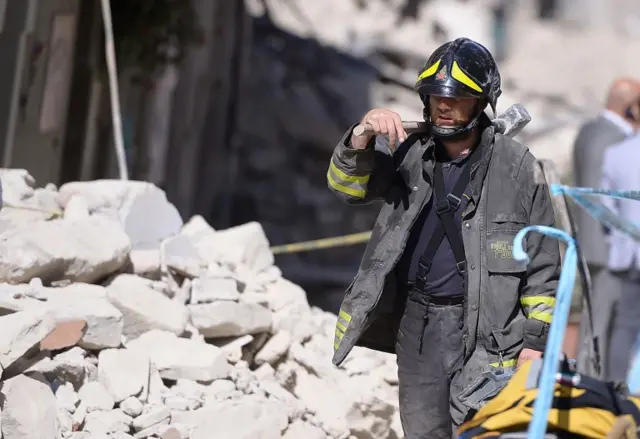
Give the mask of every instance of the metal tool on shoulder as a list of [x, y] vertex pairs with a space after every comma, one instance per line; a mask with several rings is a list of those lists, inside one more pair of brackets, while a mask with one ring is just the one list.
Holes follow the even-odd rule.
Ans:
[[[531, 120], [531, 116], [522, 104], [513, 104], [503, 113], [496, 118], [492, 122], [497, 132], [505, 136], [512, 137], [516, 136]], [[424, 132], [428, 131], [428, 124], [423, 121], [403, 121], [402, 124], [404, 129], [408, 134]], [[356, 126], [353, 131], [354, 135], [359, 136], [365, 134], [373, 134], [372, 127], [368, 124]]]

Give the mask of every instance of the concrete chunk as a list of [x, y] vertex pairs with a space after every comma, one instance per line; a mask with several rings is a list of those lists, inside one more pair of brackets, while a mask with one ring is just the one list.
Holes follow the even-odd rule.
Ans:
[[239, 400], [241, 401], [224, 401], [215, 403], [207, 408], [202, 409], [202, 419], [195, 426], [191, 435], [191, 439], [209, 439], [213, 437], [217, 439], [280, 439], [282, 433], [288, 425], [288, 417], [280, 404], [270, 401], [256, 402]]
[[161, 439], [182, 439], [182, 434], [179, 429], [174, 426], [166, 425], [168, 426], [163, 426], [159, 429], [158, 433], [158, 437]]
[[176, 207], [167, 200], [164, 191], [152, 185], [148, 191], [133, 198], [120, 209], [120, 218], [125, 231], [131, 240], [133, 248], [156, 248], [163, 239], [179, 233], [183, 223], [182, 219]]
[[[13, 311], [29, 310], [33, 311], [42, 310], [49, 311], [58, 322], [66, 322], [82, 320], [86, 322], [86, 326], [78, 343], [79, 346], [89, 349], [101, 349], [120, 346], [123, 327], [123, 317], [121, 312], [106, 299], [106, 289], [102, 286], [83, 283], [75, 283], [65, 287], [55, 288], [38, 287], [35, 292], [23, 285], [0, 285], [0, 308]], [[33, 298], [36, 294], [38, 298]]]
[[134, 274], [151, 279], [159, 279], [161, 275], [160, 261], [161, 259], [159, 249], [133, 249], [130, 254], [130, 258]]
[[128, 433], [130, 429], [133, 420], [118, 409], [107, 411], [96, 411], [88, 413], [84, 421], [83, 431], [91, 433], [93, 438], [95, 434], [109, 434], [121, 432], [122, 433]]
[[162, 378], [175, 380], [184, 378], [196, 381], [211, 381], [215, 379], [228, 377], [229, 371], [229, 366], [221, 349], [211, 345], [187, 339], [177, 337], [173, 334], [165, 331], [154, 330], [146, 333], [128, 344], [128, 349], [146, 354], [157, 367], [159, 373]]
[[105, 287], [83, 284], [75, 284], [68, 287], [47, 289], [47, 304], [58, 320], [82, 319], [87, 322], [87, 327], [78, 345], [84, 348], [93, 350], [111, 348], [120, 346], [124, 325], [123, 314], [107, 300]]
[[270, 249], [270, 245], [261, 224], [257, 222], [250, 222], [241, 225], [216, 232], [215, 237], [217, 248], [222, 251], [227, 258], [247, 266], [256, 273], [265, 270], [274, 264], [274, 257]]
[[209, 263], [216, 263], [221, 261], [236, 264], [243, 264], [256, 273], [265, 270], [274, 264], [274, 257], [271, 252], [269, 242], [260, 224], [256, 222], [251, 222], [242, 225], [214, 232], [210, 229], [194, 227], [189, 235], [201, 258]]
[[24, 375], [20, 375], [3, 383], [2, 393], [6, 399], [2, 409], [2, 418], [1, 427], [3, 439], [23, 439], [27, 438], [50, 439], [56, 439], [56, 430], [57, 408], [56, 399], [49, 386], [37, 380]]
[[119, 405], [119, 407], [125, 414], [134, 418], [140, 415], [143, 411], [144, 407], [142, 403], [138, 398], [134, 397], [129, 397], [122, 401]]
[[53, 315], [45, 310], [35, 310], [31, 311], [24, 311], [0, 317], [0, 366], [5, 369], [21, 357], [28, 351], [35, 346], [55, 329], [56, 323]]
[[70, 383], [65, 383], [57, 388], [55, 392], [55, 396], [57, 401], [58, 408], [65, 410], [70, 413], [74, 413], [77, 405], [79, 401], [79, 398], [73, 387]]
[[67, 437], [71, 435], [73, 431], [73, 418], [71, 414], [67, 411], [63, 409], [58, 409], [56, 422], [57, 422], [58, 435], [63, 437]]
[[193, 280], [191, 288], [191, 295], [190, 304], [201, 304], [219, 301], [236, 301], [240, 299], [240, 294], [238, 290], [238, 285], [236, 280], [231, 278], [224, 278], [208, 276], [203, 276]]
[[308, 302], [306, 292], [299, 286], [288, 280], [283, 278], [279, 278], [274, 282], [267, 284], [265, 296], [269, 302], [269, 307], [272, 311], [276, 312], [290, 306], [299, 306], [307, 312], [310, 312], [310, 308]]
[[287, 352], [291, 345], [292, 339], [289, 333], [285, 331], [280, 331], [267, 341], [267, 342], [255, 356], [254, 361], [257, 365], [261, 365], [265, 363], [274, 364], [282, 358]]
[[206, 265], [199, 255], [197, 250], [190, 238], [185, 235], [177, 235], [163, 240], [160, 247], [161, 267], [164, 272], [169, 268], [186, 277], [194, 277], [198, 276], [203, 272]]
[[287, 430], [282, 439], [298, 439], [302, 438], [309, 439], [325, 439], [326, 435], [324, 431], [317, 427], [307, 423], [301, 420], [296, 420], [289, 426]]
[[179, 335], [184, 332], [188, 319], [188, 310], [182, 305], [168, 298], [163, 294], [153, 289], [148, 280], [129, 274], [121, 274], [112, 281], [107, 288], [107, 295], [112, 304], [121, 311], [124, 316], [124, 334], [129, 338], [135, 338], [147, 331], [154, 329], [160, 329]]
[[149, 428], [162, 423], [166, 421], [167, 425], [168, 424], [171, 414], [168, 408], [161, 406], [152, 406], [136, 418], [134, 419], [133, 424], [133, 428], [138, 432]]
[[11, 228], [0, 233], [0, 282], [15, 283], [26, 282], [35, 277], [39, 277], [45, 282], [67, 279], [82, 282], [94, 282], [120, 269], [127, 261], [130, 248], [129, 238], [122, 230], [119, 224], [103, 218], [91, 217], [86, 219], [72, 221], [62, 220], [32, 223], [21, 227]]
[[108, 411], [114, 408], [115, 403], [113, 398], [105, 387], [100, 383], [94, 380], [93, 382], [89, 382], [82, 386], [78, 393], [81, 402], [86, 408], [87, 412], [100, 411]]
[[182, 229], [181, 234], [192, 237], [201, 234], [207, 234], [212, 235], [215, 233], [215, 229], [213, 229], [201, 215], [194, 215], [184, 224]]
[[100, 352], [98, 359], [98, 375], [100, 383], [107, 389], [116, 403], [123, 401], [129, 397], [138, 395], [144, 391], [148, 391], [149, 377], [150, 370], [149, 357], [142, 353], [134, 351], [130, 349], [111, 349]]
[[66, 205], [64, 209], [64, 220], [77, 220], [89, 218], [90, 215], [89, 206], [85, 198], [79, 195], [73, 195], [69, 200]]
[[239, 336], [269, 331], [272, 321], [271, 313], [265, 308], [259, 305], [244, 303], [239, 303], [228, 301], [213, 302], [215, 303], [196, 305], [190, 305], [189, 310], [191, 314], [191, 319], [194, 325], [204, 337], [209, 338]]
[[86, 200], [91, 212], [108, 212], [119, 220], [124, 231], [130, 238], [133, 248], [146, 248], [158, 246], [161, 240], [178, 233], [182, 226], [183, 222], [175, 206], [168, 202], [163, 190], [148, 182], [136, 181], [108, 180], [99, 180], [68, 183], [62, 186], [59, 191], [62, 204], [66, 206], [73, 195], [82, 195]]
[[160, 422], [140, 431], [136, 432], [134, 437], [138, 439], [143, 439], [149, 437], [156, 437], [162, 430], [168, 426], [170, 418], [166, 418]]
[[56, 328], [41, 341], [39, 346], [41, 350], [45, 351], [52, 350], [58, 350], [74, 346], [79, 342], [87, 328], [87, 323], [83, 320], [71, 320], [56, 323]]

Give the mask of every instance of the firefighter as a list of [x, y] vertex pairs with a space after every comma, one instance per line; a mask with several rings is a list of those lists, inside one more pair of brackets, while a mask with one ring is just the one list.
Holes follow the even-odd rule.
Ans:
[[502, 82], [494, 59], [486, 48], [470, 39], [459, 38], [436, 49], [420, 72], [415, 89], [424, 105], [424, 118], [430, 128], [429, 133], [406, 135], [399, 115], [387, 109], [372, 109], [359, 123], [372, 125], [375, 135], [353, 135], [351, 127], [337, 145], [331, 159], [327, 177], [330, 189], [347, 203], [357, 205], [381, 200], [383, 204], [356, 275], [346, 292], [337, 320], [333, 364], [340, 365], [355, 345], [397, 354], [401, 419], [406, 439], [451, 438], [453, 430], [500, 390], [520, 362], [541, 357], [553, 314], [560, 264], [558, 241], [536, 233], [527, 236], [526, 249], [531, 261], [527, 264], [513, 259], [512, 246], [515, 235], [527, 225], [554, 226], [554, 215], [547, 185], [534, 179], [535, 159], [526, 147], [496, 132], [484, 110], [489, 106], [495, 113]]

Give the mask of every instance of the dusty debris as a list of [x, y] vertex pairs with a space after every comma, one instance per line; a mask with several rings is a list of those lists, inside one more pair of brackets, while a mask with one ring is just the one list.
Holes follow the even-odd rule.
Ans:
[[[103, 181], [65, 185], [59, 194], [47, 193], [58, 200], [62, 215], [55, 219], [31, 218], [30, 233], [18, 223], [2, 232], [7, 253], [0, 260], [0, 354], [6, 401], [2, 411], [2, 435], [7, 438], [38, 437], [56, 439], [112, 438], [197, 439], [273, 439], [303, 437], [314, 439], [377, 439], [398, 437], [392, 428], [398, 411], [389, 401], [397, 388], [385, 380], [396, 362], [386, 354], [368, 353], [338, 369], [331, 362], [335, 316], [310, 307], [303, 289], [281, 277], [260, 224], [252, 223], [217, 232], [197, 216], [182, 227], [182, 221], [174, 218], [150, 232], [139, 231], [140, 222], [152, 223], [159, 211], [172, 212], [159, 192], [143, 183]], [[37, 193], [28, 175], [15, 172], [15, 197], [27, 202]], [[138, 205], [148, 207], [147, 218]]]

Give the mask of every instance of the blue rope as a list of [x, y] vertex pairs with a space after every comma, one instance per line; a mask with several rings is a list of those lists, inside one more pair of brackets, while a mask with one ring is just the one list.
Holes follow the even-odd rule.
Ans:
[[640, 201], [640, 191], [617, 191], [589, 188], [576, 188], [560, 185], [553, 184], [550, 189], [553, 195], [565, 194], [572, 198], [578, 205], [599, 221], [611, 228], [617, 229], [625, 233], [634, 239], [640, 241], [640, 226], [631, 222], [621, 218], [599, 202], [588, 199], [585, 195], [603, 195], [619, 199], [627, 199]]
[[564, 231], [555, 228], [544, 226], [530, 226], [521, 230], [514, 239], [513, 252], [514, 259], [528, 263], [529, 258], [523, 246], [526, 234], [533, 231], [567, 242], [567, 248], [565, 254], [556, 295], [556, 305], [554, 311], [554, 317], [551, 323], [545, 351], [538, 393], [534, 406], [534, 410], [532, 420], [529, 426], [528, 439], [543, 439], [546, 431], [548, 415], [553, 399], [555, 384], [555, 377], [559, 370], [559, 365], [565, 330], [568, 320], [572, 296], [577, 273], [577, 254], [574, 239]]
[[636, 190], [611, 190], [594, 188], [580, 187], [570, 187], [565, 185], [555, 184], [551, 184], [550, 188], [552, 195], [557, 195], [562, 193], [566, 193], [569, 195], [575, 194], [582, 195], [603, 195], [620, 199], [628, 199], [640, 201], [640, 191]]

